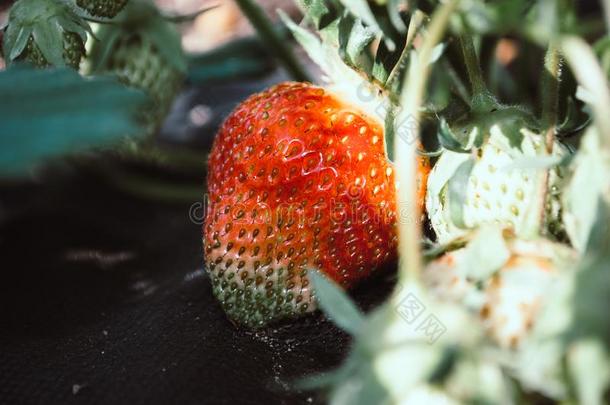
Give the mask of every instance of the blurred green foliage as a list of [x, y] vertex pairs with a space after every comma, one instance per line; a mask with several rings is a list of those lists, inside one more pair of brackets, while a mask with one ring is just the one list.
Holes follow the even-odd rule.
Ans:
[[149, 100], [143, 92], [127, 88], [110, 77], [85, 78], [70, 69], [47, 69], [39, 70], [23, 65], [12, 67], [0, 73], [0, 177], [24, 175], [37, 164], [49, 158], [94, 147], [106, 145], [118, 141], [127, 136], [137, 136], [143, 133], [143, 124], [136, 119], [136, 112]]

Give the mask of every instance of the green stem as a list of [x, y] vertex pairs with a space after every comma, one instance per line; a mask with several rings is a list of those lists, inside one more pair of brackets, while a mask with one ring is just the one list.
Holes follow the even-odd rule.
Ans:
[[462, 52], [472, 90], [472, 105], [473, 109], [486, 108], [492, 99], [485, 83], [478, 56], [477, 56], [472, 37], [467, 34], [462, 34], [459, 38], [460, 45]]
[[[541, 88], [542, 94], [542, 110], [541, 119], [543, 127], [545, 130], [545, 155], [552, 155], [556, 128], [558, 119], [559, 97], [559, 91], [561, 68], [561, 58], [558, 45], [554, 40], [549, 45], [545, 56], [544, 69]], [[539, 209], [538, 222], [536, 228], [537, 234], [544, 234], [546, 211], [546, 202], [548, 198], [550, 172], [550, 168], [543, 172], [539, 194]]]
[[248, 19], [253, 26], [264, 43], [268, 44], [268, 48], [272, 51], [295, 80], [302, 81], [311, 81], [309, 76], [297, 60], [288, 44], [276, 31], [268, 18], [258, 4], [252, 0], [235, 0], [242, 12]]
[[[399, 184], [397, 195], [399, 248], [400, 258], [399, 281], [404, 284], [417, 279], [421, 271], [422, 261], [420, 249], [421, 232], [419, 219], [421, 214], [416, 196], [417, 192], [416, 150], [419, 142], [408, 142], [397, 139], [394, 145], [396, 160], [396, 173]], [[416, 63], [411, 63], [406, 82], [401, 95], [401, 105], [403, 109], [397, 122], [409, 122], [414, 123], [416, 133], [411, 135], [411, 139], [419, 139], [421, 108], [431, 69], [430, 61], [434, 47], [441, 41], [452, 13], [460, 0], [450, 0], [437, 9], [433, 15], [424, 40], [418, 52]]]
[[557, 42], [551, 42], [545, 55], [544, 72], [542, 82], [542, 126], [547, 130], [546, 141], [547, 153], [551, 154], [554, 137], [555, 128], [558, 119], [559, 97], [559, 89], [561, 69], [561, 58]]
[[466, 85], [459, 75], [454, 67], [448, 59], [444, 59], [440, 62], [443, 64], [442, 66], [453, 83], [455, 90], [456, 94], [466, 105], [470, 105], [471, 101], [469, 97], [469, 93]]

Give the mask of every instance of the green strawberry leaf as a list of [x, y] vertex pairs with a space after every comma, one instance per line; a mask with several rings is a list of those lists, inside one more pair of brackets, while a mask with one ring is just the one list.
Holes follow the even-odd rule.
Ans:
[[112, 80], [105, 78], [85, 79], [73, 71], [66, 69], [50, 69], [38, 70], [23, 66], [16, 66], [0, 73], [0, 167], [0, 176], [23, 176], [35, 165], [46, 159], [118, 141], [127, 136], [135, 136], [142, 133], [143, 129], [135, 118], [137, 109], [142, 107], [148, 100], [141, 92], [129, 89]]
[[471, 158], [460, 164], [456, 171], [450, 179], [447, 186], [449, 210], [452, 221], [458, 228], [465, 228], [466, 226], [463, 219], [463, 208], [466, 200], [468, 184], [470, 177], [470, 175], [474, 167], [475, 160]]
[[364, 316], [342, 289], [319, 272], [314, 270], [308, 272], [314, 287], [317, 300], [320, 307], [332, 321], [347, 332], [355, 335], [361, 330], [364, 320]]

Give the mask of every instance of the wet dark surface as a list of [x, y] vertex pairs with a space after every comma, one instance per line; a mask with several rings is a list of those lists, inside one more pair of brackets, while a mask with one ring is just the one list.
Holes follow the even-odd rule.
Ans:
[[[93, 177], [66, 170], [46, 175], [36, 182], [0, 186], [0, 404], [223, 404], [263, 404], [324, 403], [323, 394], [297, 391], [289, 386], [295, 379], [337, 367], [349, 350], [350, 338], [318, 314], [256, 332], [236, 328], [228, 321], [212, 296], [209, 280], [202, 268], [201, 227], [189, 218], [190, 207], [197, 201], [169, 204], [133, 197]], [[387, 272], [360, 288], [353, 294], [364, 309], [380, 302], [392, 286], [392, 274]], [[195, 103], [205, 103], [205, 96], [194, 95]]]

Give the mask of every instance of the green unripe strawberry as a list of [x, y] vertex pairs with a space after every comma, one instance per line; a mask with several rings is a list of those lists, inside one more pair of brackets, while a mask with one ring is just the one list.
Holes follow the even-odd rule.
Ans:
[[172, 66], [159, 52], [153, 43], [137, 35], [125, 37], [118, 40], [107, 62], [107, 69], [115, 74], [126, 84], [146, 91], [153, 101], [150, 110], [146, 112], [146, 119], [154, 129], [159, 125], [167, 113], [183, 82], [184, 75]]
[[102, 17], [111, 18], [115, 17], [125, 6], [129, 0], [76, 0], [76, 4], [81, 8], [87, 11], [90, 15], [98, 17]]
[[114, 23], [103, 26], [96, 36], [99, 40], [94, 45], [91, 51], [91, 72], [98, 74], [114, 74], [125, 84], [145, 91], [152, 98], [149, 107], [141, 114], [148, 124], [151, 134], [161, 124], [181, 86], [185, 75], [186, 67], [185, 57], [182, 51], [179, 34], [171, 22], [164, 19], [154, 5], [149, 1], [132, 0]]
[[3, 41], [3, 52], [8, 63], [21, 62], [27, 62], [37, 67], [42, 68], [50, 66], [68, 66], [78, 70], [82, 58], [85, 54], [85, 45], [89, 28], [88, 24], [80, 17], [64, 2], [57, 0], [19, 0], [12, 7], [9, 16], [9, 21]]
[[[428, 181], [428, 191], [426, 206], [431, 223], [440, 243], [445, 244], [465, 234], [468, 230], [483, 224], [500, 224], [511, 229], [520, 236], [531, 231], [534, 217], [541, 214], [537, 210], [543, 171], [540, 167], [531, 167], [535, 159], [545, 155], [544, 137], [530, 130], [533, 126], [522, 112], [514, 111], [498, 111], [497, 115], [491, 114], [484, 122], [461, 127], [460, 133], [468, 138], [473, 145], [469, 152], [445, 150], [431, 172]], [[561, 167], [554, 167], [550, 172], [549, 180], [550, 190], [546, 206], [549, 229], [559, 224], [559, 204], [557, 192], [562, 175]], [[555, 141], [552, 155], [559, 158], [567, 154], [567, 148]], [[453, 195], [451, 182], [460, 170], [463, 178], [453, 185]], [[558, 233], [560, 229], [551, 229], [552, 232]]]
[[[85, 48], [82, 40], [76, 33], [68, 32], [63, 34], [63, 45], [64, 43], [63, 58], [66, 65], [78, 70], [82, 58], [85, 53]], [[37, 67], [42, 68], [47, 67], [51, 65], [43, 54], [32, 36], [30, 36], [27, 44], [22, 54], [16, 59], [19, 61], [25, 61]]]

